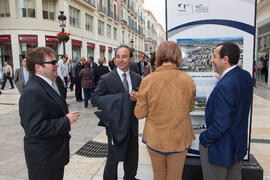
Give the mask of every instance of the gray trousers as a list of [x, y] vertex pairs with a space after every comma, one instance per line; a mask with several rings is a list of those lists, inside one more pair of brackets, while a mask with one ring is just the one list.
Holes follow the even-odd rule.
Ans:
[[199, 148], [200, 152], [200, 158], [201, 164], [204, 180], [242, 180], [241, 173], [242, 160], [238, 163], [239, 162], [235, 162], [231, 167], [221, 166], [209, 163], [208, 158], [208, 148], [203, 146], [200, 144]]

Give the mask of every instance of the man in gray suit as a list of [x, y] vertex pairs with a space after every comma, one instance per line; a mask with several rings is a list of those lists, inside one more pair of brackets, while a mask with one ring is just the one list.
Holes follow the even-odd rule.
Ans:
[[22, 62], [22, 66], [20, 68], [16, 69], [14, 79], [15, 84], [20, 94], [22, 94], [22, 92], [25, 86], [29, 79], [29, 73], [27, 69], [26, 59], [24, 58]]

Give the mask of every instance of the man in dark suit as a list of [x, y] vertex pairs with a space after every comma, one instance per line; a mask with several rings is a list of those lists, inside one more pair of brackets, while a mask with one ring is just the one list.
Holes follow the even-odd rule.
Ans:
[[[130, 71], [129, 72], [129, 67], [131, 52], [128, 46], [120, 46], [115, 53], [115, 57], [114, 61], [117, 68], [110, 72], [100, 77], [100, 79], [93, 95], [93, 100], [96, 105], [97, 100], [103, 96], [111, 94], [128, 93], [130, 94], [130, 98], [132, 102], [132, 108], [130, 122], [130, 132], [128, 136], [128, 144], [126, 154], [124, 160], [124, 180], [136, 180], [135, 175], [136, 177], [138, 162], [138, 120], [134, 115], [134, 108], [136, 103], [137, 95], [137, 91], [139, 87], [141, 80], [139, 75]], [[105, 180], [117, 180], [117, 172], [118, 162], [116, 155], [113, 150], [113, 145], [112, 139], [109, 135], [108, 128], [106, 131], [108, 138], [108, 146], [109, 150], [107, 160], [104, 171], [103, 178]]]
[[68, 68], [69, 75], [70, 79], [70, 83], [69, 87], [71, 91], [73, 91], [73, 87], [75, 83], [74, 81], [75, 73], [75, 66], [72, 59], [69, 59]]
[[24, 143], [24, 149], [29, 178], [31, 180], [63, 180], [64, 167], [69, 161], [69, 145], [71, 125], [79, 119], [79, 112], [71, 112], [69, 113], [67, 105], [64, 98], [60, 94], [54, 81], [57, 76], [57, 68], [58, 66], [54, 51], [50, 48], [46, 47], [39, 47], [30, 50], [26, 56], [28, 70], [32, 75], [24, 89], [19, 101], [19, 112], [21, 120], [21, 124], [25, 132]]
[[101, 76], [109, 72], [110, 72], [108, 67], [103, 65], [104, 61], [104, 60], [103, 58], [99, 58], [98, 61], [99, 66], [95, 69], [95, 74], [94, 72], [95, 78], [95, 86], [96, 86]]
[[22, 61], [22, 66], [20, 68], [16, 69], [14, 79], [15, 84], [20, 94], [22, 94], [22, 92], [25, 86], [29, 79], [29, 73], [27, 69], [26, 59], [24, 58]]
[[75, 70], [75, 92], [76, 100], [77, 102], [81, 102], [83, 98], [82, 97], [82, 93], [81, 80], [81, 76], [80, 78], [79, 74], [84, 67], [84, 65], [86, 61], [86, 60], [83, 56], [77, 64], [76, 63]]
[[144, 68], [147, 64], [148, 65], [144, 60], [144, 56], [142, 55], [141, 55], [139, 57], [139, 62], [137, 62], [137, 65], [139, 69], [139, 73], [141, 77], [142, 76], [144, 72]]
[[215, 70], [220, 76], [217, 83], [210, 96], [207, 103], [205, 112], [206, 124], [207, 128], [200, 136], [200, 156], [204, 179], [209, 180], [223, 179], [226, 180], [241, 180], [241, 166], [243, 158], [247, 155], [248, 127], [248, 122], [253, 90], [252, 87], [252, 79], [250, 73], [237, 66], [240, 55], [240, 48], [235, 44], [228, 41], [217, 46], [211, 61], [214, 65]]

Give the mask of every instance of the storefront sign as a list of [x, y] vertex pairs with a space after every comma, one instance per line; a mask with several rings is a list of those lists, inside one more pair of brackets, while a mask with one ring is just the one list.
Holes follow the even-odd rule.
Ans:
[[238, 65], [249, 72], [252, 76], [254, 51], [255, 27], [255, 20], [256, 0], [220, 0], [216, 1], [210, 0], [166, 0], [166, 28], [167, 40], [177, 42], [181, 49], [183, 56], [183, 62], [180, 68], [183, 71], [187, 72], [193, 79], [196, 85], [196, 104], [194, 109], [191, 113], [192, 123], [197, 139], [193, 141], [192, 147], [189, 155], [198, 155], [199, 140], [198, 138], [201, 132], [205, 130], [205, 107], [209, 96], [215, 85], [216, 79], [213, 64], [209, 61], [213, 55], [213, 51], [216, 47], [219, 44], [226, 41], [231, 41], [235, 43], [240, 47], [241, 51], [239, 63]]
[[71, 42], [72, 40], [72, 46], [80, 46], [81, 47], [82, 46], [82, 42], [81, 41], [72, 39]]
[[105, 51], [106, 50], [106, 46], [102, 45], [100, 45], [100, 50], [104, 50]]
[[62, 43], [58, 40], [56, 36], [45, 36], [45, 39], [46, 43], [51, 43], [60, 44]]
[[19, 41], [21, 43], [37, 43], [38, 41], [38, 36], [36, 35], [18, 35]]
[[0, 35], [0, 43], [7, 42], [11, 42], [11, 36], [9, 35]]
[[92, 43], [87, 42], [87, 48], [94, 49], [95, 49], [95, 45], [96, 44]]

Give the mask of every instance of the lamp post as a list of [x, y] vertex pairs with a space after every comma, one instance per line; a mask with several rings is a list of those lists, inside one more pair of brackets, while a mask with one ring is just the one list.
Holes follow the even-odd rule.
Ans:
[[133, 48], [134, 44], [134, 40], [132, 39], [131, 38], [130, 43], [131, 48]]
[[[60, 11], [60, 16], [59, 14], [58, 19], [60, 24], [60, 28], [62, 28], [62, 33], [66, 32], [65, 31], [65, 29], [64, 29], [66, 26], [66, 21], [67, 17], [64, 15], [64, 11]], [[65, 55], [66, 54], [65, 49], [65, 41], [63, 41], [63, 55]]]

